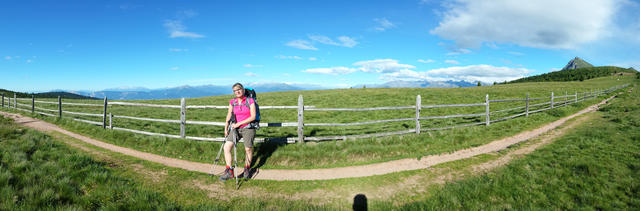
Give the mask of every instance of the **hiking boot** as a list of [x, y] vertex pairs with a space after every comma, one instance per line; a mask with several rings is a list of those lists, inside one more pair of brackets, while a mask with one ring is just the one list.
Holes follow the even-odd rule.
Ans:
[[234, 177], [234, 174], [233, 169], [229, 168], [227, 168], [224, 172], [222, 176], [220, 176], [220, 181], [225, 181]]
[[246, 179], [250, 179], [252, 175], [251, 176], [251, 171], [252, 169], [248, 167], [245, 167], [243, 172], [241, 176], [241, 177]]

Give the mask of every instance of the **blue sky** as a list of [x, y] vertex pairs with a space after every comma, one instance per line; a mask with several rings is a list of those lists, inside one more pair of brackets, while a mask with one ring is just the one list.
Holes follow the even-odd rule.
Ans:
[[115, 1], [64, 1], [2, 1], [0, 8], [0, 70], [3, 77], [0, 88], [30, 92], [48, 91], [56, 89], [96, 91], [109, 88], [126, 87], [164, 88], [186, 85], [230, 85], [236, 82], [249, 83], [270, 83], [311, 84], [334, 88], [350, 87], [359, 84], [376, 84], [396, 80], [463, 80], [489, 83], [544, 73], [560, 69], [576, 55], [597, 66], [610, 65], [640, 69], [640, 27], [639, 2], [627, 0], [558, 1], [554, 0], [520, 1], [508, 0], [482, 1], [460, 0], [443, 1], [425, 0], [397, 1]]

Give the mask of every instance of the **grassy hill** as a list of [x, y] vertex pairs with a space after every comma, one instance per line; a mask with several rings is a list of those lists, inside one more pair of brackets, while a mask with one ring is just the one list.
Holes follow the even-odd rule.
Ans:
[[581, 81], [588, 80], [594, 78], [609, 76], [617, 74], [636, 74], [638, 73], [635, 69], [631, 68], [626, 68], [628, 69], [612, 66], [603, 66], [601, 67], [587, 67], [575, 69], [570, 69], [547, 73], [540, 75], [527, 77], [508, 82], [507, 83], [539, 82], [560, 81]]

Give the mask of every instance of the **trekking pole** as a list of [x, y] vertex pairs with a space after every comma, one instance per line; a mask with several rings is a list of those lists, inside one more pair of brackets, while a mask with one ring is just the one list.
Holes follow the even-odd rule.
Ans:
[[233, 173], [234, 173], [235, 180], [236, 184], [236, 190], [240, 189], [239, 188], [237, 174], [237, 145], [237, 137], [234, 137], [234, 159], [235, 165], [234, 169], [235, 169]]
[[231, 136], [231, 127], [229, 127], [229, 133], [225, 137], [222, 144], [221, 145], [216, 157], [214, 161], [214, 163], [212, 167], [211, 173], [212, 177], [215, 173], [214, 168], [215, 170], [215, 164], [217, 164], [218, 163], [222, 152], [227, 139], [230, 134]]

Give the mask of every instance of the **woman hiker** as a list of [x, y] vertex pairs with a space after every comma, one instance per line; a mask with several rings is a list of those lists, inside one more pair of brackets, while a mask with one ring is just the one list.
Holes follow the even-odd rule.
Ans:
[[[225, 141], [224, 152], [226, 168], [223, 174], [220, 178], [221, 182], [233, 178], [234, 178], [234, 170], [232, 166], [232, 156], [231, 151], [235, 140], [238, 141], [241, 137], [244, 141], [245, 151], [245, 165], [243, 173], [238, 177], [250, 178], [251, 165], [253, 152], [253, 144], [256, 132], [256, 128], [250, 128], [249, 124], [256, 119], [256, 110], [255, 101], [245, 95], [245, 90], [242, 84], [237, 83], [232, 86], [232, 88], [235, 98], [230, 100], [228, 111], [226, 118], [225, 131], [225, 137], [227, 137]], [[231, 115], [235, 115], [236, 122], [231, 124], [229, 120], [233, 117]], [[229, 127], [231, 127], [231, 134], [229, 134]]]

